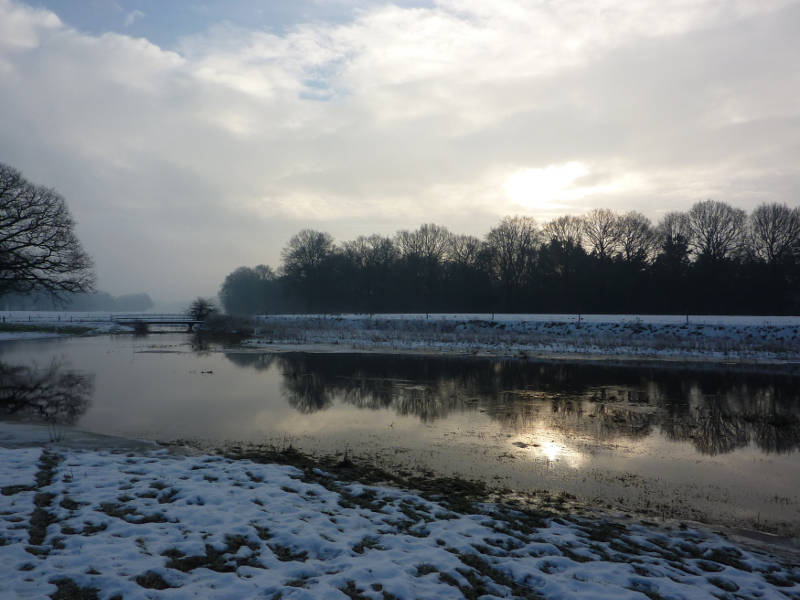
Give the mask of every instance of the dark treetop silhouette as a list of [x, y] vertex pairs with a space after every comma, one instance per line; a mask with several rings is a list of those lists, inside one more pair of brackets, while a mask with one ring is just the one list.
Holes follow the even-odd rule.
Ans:
[[800, 209], [778, 204], [762, 204], [749, 215], [720, 201], [696, 202], [688, 212], [668, 212], [654, 228], [645, 215], [634, 211], [623, 214], [598, 208], [581, 217], [561, 216], [541, 227], [529, 216], [506, 217], [488, 231], [484, 239], [452, 233], [439, 225], [425, 224], [414, 231], [399, 231], [393, 238], [371, 235], [337, 245], [329, 234], [305, 229], [291, 238], [283, 253], [283, 263], [275, 274], [269, 267], [239, 268], [226, 277], [219, 294], [226, 312], [233, 314], [280, 312], [498, 312], [730, 314], [798, 314], [800, 310]]
[[57, 297], [67, 293], [91, 291], [94, 285], [93, 262], [83, 249], [74, 231], [74, 224], [63, 197], [55, 190], [36, 185], [23, 178], [20, 172], [0, 162], [0, 295], [10, 292], [21, 292], [44, 291]]

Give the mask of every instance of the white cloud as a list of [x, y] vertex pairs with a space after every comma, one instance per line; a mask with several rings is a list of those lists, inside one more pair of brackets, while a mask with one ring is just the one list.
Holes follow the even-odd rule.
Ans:
[[7, 0], [0, 0], [0, 40], [0, 50], [4, 54], [10, 54], [14, 52], [36, 47], [40, 43], [41, 37], [49, 31], [57, 30], [61, 25], [59, 18], [53, 13], [43, 10], [39, 10]]
[[[22, 168], [31, 179], [57, 187], [68, 196], [88, 250], [96, 256], [101, 286], [120, 292], [142, 289], [158, 295], [187, 297], [214, 290], [227, 272], [241, 264], [276, 263], [281, 246], [301, 227], [314, 226], [342, 236], [406, 228], [430, 221], [482, 235], [502, 215], [523, 211], [542, 219], [603, 205], [620, 210], [639, 209], [653, 217], [711, 195], [747, 208], [767, 199], [797, 203], [800, 126], [797, 18], [798, 3], [697, 1], [637, 2], [441, 1], [428, 9], [365, 4], [351, 23], [304, 23], [280, 35], [219, 24], [167, 51], [144, 40], [116, 34], [90, 36], [68, 28], [54, 14], [8, 0], [0, 0], [0, 159]], [[112, 241], [125, 242], [126, 249], [108, 248]]]
[[129, 27], [138, 21], [144, 18], [146, 15], [143, 11], [136, 9], [126, 14], [124, 21], [124, 27]]

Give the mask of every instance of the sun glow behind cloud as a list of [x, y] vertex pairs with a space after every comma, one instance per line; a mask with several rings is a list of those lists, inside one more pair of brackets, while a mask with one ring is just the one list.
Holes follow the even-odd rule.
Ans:
[[620, 169], [614, 176], [599, 176], [583, 163], [576, 160], [566, 163], [549, 165], [543, 168], [532, 168], [517, 170], [507, 177], [503, 186], [504, 192], [512, 203], [528, 211], [546, 213], [567, 212], [585, 209], [581, 202], [583, 200], [647, 189], [647, 183], [641, 175]]
[[561, 208], [564, 201], [579, 199], [588, 193], [587, 188], [578, 187], [574, 185], [577, 180], [589, 173], [589, 169], [580, 162], [570, 162], [562, 165], [549, 165], [544, 168], [519, 170], [509, 176], [504, 186], [505, 190], [511, 201], [528, 209], [544, 209]]

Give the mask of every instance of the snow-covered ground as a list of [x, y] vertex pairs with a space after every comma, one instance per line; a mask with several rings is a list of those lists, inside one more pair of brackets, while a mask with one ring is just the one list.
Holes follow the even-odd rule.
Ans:
[[575, 355], [680, 359], [791, 361], [800, 360], [800, 317], [689, 316], [681, 316], [587, 315], [438, 315], [337, 315], [333, 316], [305, 315], [264, 316], [259, 318], [255, 336], [245, 344], [254, 347], [273, 347], [283, 345], [336, 346], [349, 349], [397, 352], [425, 352], [525, 356]]
[[460, 494], [441, 495], [342, 480], [316, 467], [298, 468], [211, 456], [175, 456], [162, 451], [139, 453], [52, 448], [0, 448], [0, 599], [42, 598], [60, 591], [63, 598], [172, 598], [275, 598], [344, 599], [481, 598], [616, 599], [775, 598], [800, 597], [800, 569], [762, 552], [742, 547], [718, 535], [689, 525], [661, 526], [637, 520], [572, 509], [555, 498], [548, 511], [481, 502], [470, 505]]
[[113, 320], [121, 313], [73, 311], [0, 311], [0, 341], [31, 339], [51, 337], [62, 337], [80, 331], [84, 331], [91, 334], [99, 334], [131, 331], [131, 327], [121, 326]]
[[[444, 320], [449, 321], [494, 321], [498, 323], [540, 322], [583, 323], [620, 323], [635, 322], [653, 325], [667, 324], [744, 325], [800, 326], [800, 316], [779, 316], [717, 315], [647, 315], [621, 314], [585, 314], [563, 313], [522, 313], [518, 314], [496, 313], [385, 313], [370, 315], [359, 313], [343, 313], [332, 315], [325, 315], [329, 318], [353, 320], [372, 319], [410, 321]], [[276, 316], [285, 319], [304, 320], [310, 318], [320, 318], [320, 314], [289, 314]], [[261, 318], [273, 318], [264, 314]]]
[[0, 331], [0, 341], [23, 340], [47, 338], [60, 337], [64, 335], [56, 332], [28, 331], [8, 331], [6, 332]]
[[[391, 314], [371, 315], [344, 314], [340, 315], [272, 315], [256, 317], [256, 334], [244, 344], [256, 348], [336, 351], [423, 352], [476, 355], [546, 357], [563, 355], [673, 359], [787, 361], [800, 361], [800, 317], [784, 316], [604, 315], [552, 314]], [[131, 330], [115, 323], [111, 312], [90, 312], [0, 311], [0, 326], [18, 330], [0, 332], [0, 341], [57, 335], [58, 328], [85, 327], [95, 334]], [[26, 327], [38, 331], [22, 331]]]
[[70, 323], [77, 324], [95, 324], [111, 322], [115, 314], [121, 314], [101, 311], [0, 311], [0, 322], [7, 323], [23, 323], [57, 325], [58, 324], [65, 325]]

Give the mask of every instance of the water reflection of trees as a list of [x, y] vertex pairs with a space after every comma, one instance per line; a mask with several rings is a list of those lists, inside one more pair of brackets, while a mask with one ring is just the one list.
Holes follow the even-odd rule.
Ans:
[[671, 440], [691, 442], [700, 452], [719, 455], [753, 443], [766, 452], [789, 452], [800, 448], [800, 384], [796, 376], [710, 371], [697, 371], [516, 361], [363, 355], [286, 354], [280, 355], [232, 354], [227, 356], [238, 365], [264, 369], [275, 364], [282, 374], [282, 392], [288, 403], [303, 414], [323, 410], [338, 401], [363, 409], [389, 409], [400, 415], [415, 415], [425, 423], [459, 411], [479, 410], [511, 431], [524, 432], [543, 424], [569, 435], [578, 434], [600, 440], [645, 437], [660, 429]]
[[268, 369], [272, 365], [276, 358], [277, 355], [260, 353], [227, 353], [226, 358], [235, 364], [240, 367], [249, 367], [260, 371]]
[[53, 362], [45, 368], [38, 368], [26, 366], [13, 366], [0, 363], [0, 413], [55, 425], [73, 425], [86, 412], [90, 405], [94, 389], [94, 379], [92, 375], [68, 370], [59, 362]]
[[800, 425], [797, 384], [795, 380], [790, 387], [769, 382], [760, 387], [744, 383], [728, 385], [691, 385], [684, 403], [662, 403], [666, 415], [662, 418], [661, 428], [672, 440], [691, 440], [700, 451], [710, 454], [726, 453], [754, 442], [760, 448], [769, 452], [790, 452], [800, 447]]

